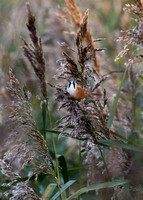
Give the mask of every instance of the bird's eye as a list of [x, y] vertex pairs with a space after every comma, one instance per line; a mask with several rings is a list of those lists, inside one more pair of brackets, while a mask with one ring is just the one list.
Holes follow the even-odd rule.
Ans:
[[75, 89], [75, 82], [73, 82], [73, 85]]
[[71, 82], [69, 82], [69, 86], [68, 86], [70, 89]]

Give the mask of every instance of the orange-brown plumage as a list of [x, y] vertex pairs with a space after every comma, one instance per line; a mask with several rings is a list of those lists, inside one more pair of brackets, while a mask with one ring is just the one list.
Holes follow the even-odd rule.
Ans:
[[73, 95], [74, 98], [77, 99], [77, 100], [86, 98], [88, 95], [89, 94], [85, 92], [84, 89], [79, 86], [77, 86], [77, 87], [74, 94]]

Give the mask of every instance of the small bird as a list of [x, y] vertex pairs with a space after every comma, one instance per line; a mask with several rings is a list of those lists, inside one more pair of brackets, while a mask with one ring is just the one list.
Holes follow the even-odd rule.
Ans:
[[89, 94], [85, 92], [83, 88], [82, 88], [78, 85], [77, 84], [75, 80], [74, 79], [70, 79], [68, 83], [67, 90], [67, 91], [70, 95], [72, 97], [75, 99], [79, 100], [82, 99], [86, 98]]

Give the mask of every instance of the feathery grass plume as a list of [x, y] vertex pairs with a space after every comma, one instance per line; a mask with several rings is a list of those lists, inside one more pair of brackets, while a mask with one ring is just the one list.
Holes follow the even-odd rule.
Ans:
[[[87, 93], [92, 94], [87, 96], [84, 100], [76, 100], [70, 97], [63, 85], [59, 85], [56, 87], [57, 91], [56, 96], [57, 101], [60, 103], [60, 109], [65, 108], [69, 113], [61, 119], [60, 124], [63, 127], [62, 132], [64, 135], [75, 138], [89, 138], [81, 144], [84, 149], [86, 154], [86, 158], [83, 163], [92, 166], [96, 165], [96, 173], [95, 168], [89, 167], [86, 178], [87, 184], [91, 184], [99, 183], [102, 179], [103, 181], [109, 178], [114, 177], [114, 172], [117, 171], [117, 177], [124, 176], [125, 174], [123, 171], [128, 168], [128, 163], [129, 161], [127, 152], [121, 150], [112, 148], [109, 150], [109, 154], [105, 159], [102, 153], [102, 147], [99, 145], [95, 145], [97, 142], [97, 140], [108, 139], [113, 139], [120, 140], [112, 134], [112, 132], [107, 126], [107, 124], [109, 113], [107, 106], [106, 90], [103, 91], [100, 86], [101, 84], [108, 77], [101, 78], [88, 61], [93, 58], [92, 55], [93, 51], [90, 49], [89, 45], [83, 46], [87, 30], [88, 11], [86, 11], [81, 23], [80, 28], [77, 34], [76, 40], [76, 44], [78, 57], [78, 61], [76, 61], [71, 57], [65, 53], [63, 53], [65, 58], [61, 60], [60, 65], [59, 72], [56, 77], [59, 79], [64, 79], [68, 81], [70, 78], [74, 78], [79, 85], [84, 88]], [[75, 127], [65, 132], [65, 128], [72, 124]], [[112, 167], [112, 162], [113, 158], [115, 162], [119, 167], [116, 170], [116, 165]], [[117, 152], [119, 160], [114, 159]], [[94, 52], [98, 50], [102, 51], [102, 49], [94, 49]], [[97, 157], [92, 153], [96, 151]], [[100, 176], [100, 180], [96, 178]], [[105, 196], [107, 195], [105, 192]]]
[[[143, 13], [143, 3], [139, 0], [134, 0], [135, 5], [131, 4], [126, 4], [126, 8], [124, 10], [128, 12], [137, 16], [138, 18], [134, 21], [138, 24], [130, 30], [122, 31], [123, 35], [116, 40], [119, 41], [123, 41], [124, 45], [124, 49], [119, 53], [115, 59], [116, 61], [128, 53], [131, 53], [132, 56], [128, 59], [127, 63], [127, 67], [130, 66], [128, 69], [128, 83], [127, 87], [129, 92], [127, 92], [128, 96], [126, 99], [128, 98], [128, 105], [124, 105], [125, 111], [123, 108], [120, 113], [127, 113], [121, 115], [121, 119], [117, 123], [124, 128], [126, 135], [134, 138], [133, 141], [138, 141], [140, 132], [140, 130], [137, 130], [137, 122], [139, 119], [140, 112], [138, 110], [138, 102], [140, 98], [140, 93], [138, 87], [137, 72], [133, 69], [133, 65], [142, 63], [143, 53], [142, 55], [143, 39], [143, 25], [142, 21]], [[108, 155], [108, 166], [110, 170], [110, 174], [115, 178], [121, 176], [126, 177], [130, 180], [129, 191], [130, 193], [126, 196], [122, 188], [115, 189], [115, 192], [119, 198], [124, 196], [128, 199], [132, 198], [135, 199], [142, 199], [142, 194], [143, 196], [142, 190], [139, 194], [140, 183], [142, 182], [142, 177], [143, 176], [139, 175], [141, 171], [137, 166], [141, 165], [139, 158], [138, 157], [142, 156], [138, 152], [135, 157], [137, 158], [133, 162], [133, 156], [131, 152], [123, 149], [114, 148], [110, 148]], [[133, 177], [132, 174], [136, 174], [136, 180], [132, 180]], [[132, 54], [132, 45], [135, 49], [133, 56]], [[138, 120], [136, 119], [138, 115]], [[138, 175], [141, 177], [139, 179]]]
[[[28, 17], [28, 22], [27, 27], [30, 33], [30, 38], [32, 42], [32, 44], [27, 44], [25, 40], [22, 41], [24, 41], [24, 45], [23, 48], [25, 56], [27, 57], [33, 68], [36, 74], [40, 81], [40, 85], [41, 91], [43, 95], [46, 100], [42, 102], [48, 112], [49, 122], [50, 129], [52, 129], [52, 124], [48, 101], [47, 90], [45, 79], [45, 61], [42, 47], [41, 38], [37, 36], [37, 33], [35, 25], [35, 18], [31, 11], [29, 2], [25, 5], [27, 5]], [[59, 188], [60, 182], [59, 172], [58, 165], [58, 161], [55, 144], [54, 137], [53, 133], [52, 132], [52, 140], [53, 146], [56, 162], [56, 166], [58, 181], [57, 183], [59, 191], [60, 191], [60, 186]], [[44, 126], [44, 138], [46, 141], [46, 129]], [[46, 119], [44, 117], [43, 121], [45, 127], [46, 125]], [[54, 166], [53, 167], [54, 169]]]
[[35, 17], [32, 13], [31, 11], [29, 2], [25, 5], [27, 5], [28, 16], [28, 20], [27, 27], [30, 33], [29, 35], [32, 42], [31, 44], [28, 44], [23, 38], [24, 44], [23, 48], [25, 56], [27, 57], [33, 68], [35, 73], [39, 79], [40, 81], [40, 88], [42, 93], [46, 100], [47, 99], [48, 101], [47, 95], [47, 91], [45, 79], [45, 60], [43, 55], [43, 51], [42, 47], [41, 38], [37, 36], [37, 33], [35, 25]]
[[121, 41], [125, 42], [124, 49], [116, 56], [115, 61], [116, 61], [122, 57], [122, 56], [127, 54], [131, 50], [130, 46], [132, 45], [135, 46], [137, 51], [139, 50], [140, 52], [136, 55], [131, 57], [128, 61], [128, 65], [138, 63], [138, 64], [142, 62], [143, 54], [142, 55], [143, 41], [143, 24], [142, 20], [143, 14], [143, 2], [142, 4], [141, 0], [134, 0], [134, 1], [136, 5], [131, 4], [126, 4], [126, 8], [124, 10], [133, 14], [137, 15], [138, 18], [134, 20], [137, 24], [137, 26], [133, 27], [132, 30], [121, 31], [123, 32], [123, 36], [122, 36], [118, 38], [117, 37], [117, 41]]
[[[60, 8], [63, 13], [64, 14], [58, 13], [57, 14], [58, 18], [59, 17], [67, 23], [73, 28], [75, 29], [75, 32], [67, 32], [65, 33], [72, 34], [76, 35], [76, 31], [81, 28], [80, 27], [82, 22], [82, 14], [76, 4], [74, 0], [65, 0], [65, 2], [67, 6], [67, 8]], [[89, 28], [88, 27], [86, 32], [85, 39], [85, 40], [88, 46], [90, 43], [90, 49], [93, 50], [95, 49], [95, 45], [90, 32]], [[94, 66], [96, 71], [100, 74], [100, 67], [97, 59], [96, 52], [95, 50], [93, 54], [92, 54]], [[89, 11], [87, 8], [87, 18], [88, 16]]]
[[[101, 78], [92, 66], [88, 65], [88, 60], [92, 59], [92, 55], [93, 51], [90, 50], [90, 45], [83, 47], [83, 41], [85, 38], [87, 31], [87, 27], [88, 11], [86, 11], [81, 23], [79, 31], [76, 38], [76, 44], [78, 52], [78, 61], [76, 61], [64, 52], [64, 60], [61, 60], [61, 66], [59, 69], [59, 73], [56, 77], [59, 79], [69, 80], [71, 77], [75, 79], [80, 86], [84, 88], [87, 93], [92, 93], [85, 100], [81, 101], [76, 100], [71, 98], [67, 93], [65, 87], [57, 87], [57, 101], [61, 103], [60, 108], [66, 108], [69, 114], [61, 119], [61, 124], [65, 127], [74, 123], [75, 127], [69, 135], [70, 136], [82, 136], [80, 137], [88, 136], [90, 140], [95, 143], [98, 137], [98, 139], [104, 138], [108, 138], [112, 137], [109, 130], [107, 126], [108, 114], [106, 94], [106, 91], [102, 92], [99, 85], [107, 78]], [[101, 51], [104, 49], [94, 49], [94, 51]], [[99, 93], [99, 95], [96, 94]]]
[[[99, 145], [95, 146], [98, 140], [110, 138], [114, 137], [110, 131], [107, 126], [108, 116], [109, 114], [107, 106], [106, 90], [102, 90], [100, 85], [105, 81], [107, 77], [101, 78], [90, 62], [93, 58], [92, 54], [96, 51], [101, 51], [104, 49], [97, 49], [91, 50], [90, 45], [84, 46], [84, 43], [87, 32], [88, 11], [86, 11], [81, 23], [80, 28], [77, 34], [76, 39], [76, 45], [77, 51], [75, 51], [77, 55], [77, 60], [70, 56], [64, 52], [63, 54], [65, 58], [60, 61], [60, 67], [56, 76], [57, 79], [63, 79], [68, 81], [70, 78], [74, 78], [79, 85], [89, 94], [83, 101], [72, 99], [67, 92], [65, 85], [57, 85], [56, 88], [57, 89], [56, 98], [60, 105], [59, 109], [63, 108], [67, 110], [68, 114], [61, 118], [58, 123], [62, 127], [61, 134], [65, 135], [69, 137], [87, 139], [86, 141], [82, 143], [82, 147], [86, 155], [86, 159], [83, 164], [99, 165], [97, 163], [101, 163], [98, 169], [98, 173], [95, 173], [95, 169], [89, 167], [87, 174], [87, 179], [83, 182], [92, 183], [99, 183], [96, 178], [98, 175], [103, 178], [101, 180], [108, 176], [106, 171], [103, 176], [102, 176], [100, 172], [104, 171], [106, 167], [103, 162], [101, 157], [96, 158], [89, 150], [96, 150], [97, 154], [101, 155], [100, 149]], [[65, 129], [72, 124], [74, 127], [65, 133]], [[99, 41], [102, 39], [96, 39]], [[98, 162], [100, 158], [101, 162]]]
[[[9, 70], [10, 78], [8, 85], [8, 89], [13, 98], [12, 104], [9, 106], [11, 110], [8, 120], [6, 122], [9, 135], [5, 142], [5, 152], [3, 157], [0, 161], [1, 167], [1, 172], [6, 176], [9, 181], [14, 181], [19, 185], [14, 185], [13, 188], [14, 191], [20, 188], [26, 188], [25, 192], [31, 191], [31, 193], [26, 193], [29, 195], [33, 193], [33, 190], [31, 189], [23, 183], [18, 183], [20, 178], [22, 178], [22, 174], [25, 167], [30, 166], [32, 171], [30, 175], [27, 179], [27, 183], [31, 176], [34, 175], [38, 176], [38, 174], [43, 173], [51, 175], [53, 177], [52, 169], [54, 168], [49, 152], [48, 148], [45, 141], [43, 137], [37, 129], [34, 121], [32, 115], [32, 106], [30, 101], [31, 95], [25, 88], [21, 89], [18, 81], [13, 73], [12, 69]], [[21, 200], [23, 193], [20, 192], [22, 189], [19, 190], [19, 196], [21, 193]], [[15, 172], [15, 165], [18, 165], [18, 168]]]
[[26, 182], [20, 182], [15, 185], [10, 187], [12, 188], [7, 192], [5, 192], [5, 196], [10, 195], [8, 194], [13, 195], [8, 199], [11, 200], [28, 200], [26, 199], [33, 200], [39, 200], [42, 198], [38, 197], [38, 196], [32, 188], [28, 186]]

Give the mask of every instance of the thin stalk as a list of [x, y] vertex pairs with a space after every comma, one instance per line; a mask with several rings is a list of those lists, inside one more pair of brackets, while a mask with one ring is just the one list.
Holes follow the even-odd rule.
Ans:
[[124, 137], [110, 130], [110, 132], [114, 135], [115, 135], [124, 140], [130, 143], [131, 144], [135, 145], [136, 146], [143, 147], [141, 145], [137, 143], [132, 141], [133, 140], [127, 139]]
[[121, 89], [123, 85], [127, 71], [128, 67], [128, 64], [127, 64], [122, 78], [119, 88], [113, 103], [112, 107], [110, 111], [109, 119], [107, 124], [108, 128], [110, 128], [112, 124], [115, 114], [118, 102], [119, 97], [120, 95]]
[[107, 166], [103, 153], [99, 144], [97, 143], [99, 150], [101, 154], [102, 159], [104, 163], [104, 165], [106, 169], [108, 176], [109, 180], [111, 180], [111, 179], [108, 167]]
[[[109, 180], [112, 181], [109, 171], [108, 167], [105, 160], [103, 153], [99, 144], [97, 143], [99, 150], [101, 154], [102, 159], [104, 163], [104, 165], [106, 169]], [[115, 195], [115, 199], [118, 200], [118, 198], [116, 194]], [[97, 140], [97, 139], [96, 138], [96, 140]]]
[[[79, 184], [81, 189], [81, 180], [80, 182], [81, 174], [81, 165], [82, 161], [81, 156], [81, 141], [79, 141], [79, 167], [80, 165], [79, 172]], [[80, 194], [78, 197], [78, 200], [80, 200]]]
[[83, 166], [79, 168], [80, 167], [74, 168], [70, 168], [66, 171], [72, 172], [70, 171], [76, 171], [80, 169], [85, 169], [90, 167], [91, 169], [91, 167], [95, 168], [97, 166], [95, 165], [86, 165], [88, 166]]
[[43, 125], [43, 134], [45, 141], [46, 139], [46, 121], [47, 107], [47, 102], [45, 99], [42, 104], [42, 111]]
[[[60, 178], [58, 165], [58, 161], [56, 149], [54, 137], [54, 133], [52, 133], [52, 141], [54, 152], [56, 162], [56, 166], [58, 181], [59, 186], [60, 184]], [[50, 128], [52, 131], [52, 124], [51, 117], [48, 105], [47, 103], [48, 114], [49, 120]]]
[[61, 191], [60, 185], [57, 179], [55, 177], [55, 180], [57, 184], [60, 194], [62, 200], [64, 200], [64, 198]]
[[[47, 111], [48, 109], [48, 113], [50, 128], [52, 131], [52, 124], [51, 117], [48, 105], [48, 98], [46, 102], [46, 100], [43, 101], [42, 108], [43, 125], [43, 133], [45, 141], [46, 139], [46, 130], [47, 132], [46, 127], [46, 120], [47, 122], [46, 117]], [[64, 200], [64, 197], [63, 199], [62, 193], [60, 187], [60, 179], [58, 166], [58, 162], [56, 150], [54, 138], [53, 132], [52, 134], [52, 140], [54, 151], [56, 162], [56, 167], [58, 180], [54, 177], [56, 176], [53, 176], [57, 184], [61, 197], [62, 200]]]
[[[93, 131], [95, 137], [94, 138], [95, 142], [97, 145], [101, 154], [102, 160], [103, 158], [104, 165], [106, 169], [108, 176], [109, 180], [111, 180], [110, 174], [108, 168], [103, 154], [99, 143], [98, 142], [96, 135], [97, 134]], [[92, 131], [92, 127], [90, 127], [91, 129]]]

